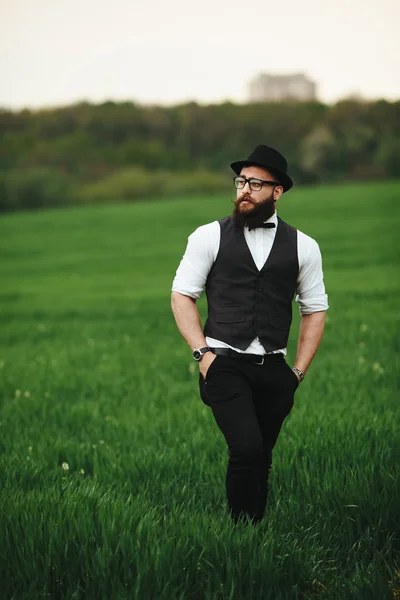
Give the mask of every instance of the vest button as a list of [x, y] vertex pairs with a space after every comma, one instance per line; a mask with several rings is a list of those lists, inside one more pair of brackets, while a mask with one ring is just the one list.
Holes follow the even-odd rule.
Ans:
[[260, 288], [259, 287], [257, 291], [259, 292], [262, 292], [262, 289]]

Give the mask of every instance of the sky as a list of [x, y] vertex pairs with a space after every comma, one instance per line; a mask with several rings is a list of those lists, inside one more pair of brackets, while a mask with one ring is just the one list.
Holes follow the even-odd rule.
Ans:
[[140, 103], [169, 105], [190, 101], [202, 103], [247, 102], [249, 81], [260, 72], [282, 74], [302, 72], [317, 82], [317, 94], [321, 101], [330, 103], [347, 96], [356, 94], [366, 99], [385, 98], [391, 100], [400, 99], [400, 0], [275, 0], [252, 0], [240, 3], [233, 0], [203, 0], [196, 2], [184, 0], [53, 0], [0, 0], [0, 106], [14, 109], [59, 106], [84, 100], [92, 102], [128, 100]]

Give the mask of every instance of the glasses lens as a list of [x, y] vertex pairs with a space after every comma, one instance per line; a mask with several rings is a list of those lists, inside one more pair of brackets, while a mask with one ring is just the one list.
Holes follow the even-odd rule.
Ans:
[[260, 180], [256, 179], [251, 179], [249, 183], [250, 184], [250, 188], [254, 191], [259, 191], [260, 189], [261, 191], [262, 183]]
[[244, 187], [245, 183], [245, 179], [241, 177], [236, 177], [234, 180], [235, 187], [239, 189]]

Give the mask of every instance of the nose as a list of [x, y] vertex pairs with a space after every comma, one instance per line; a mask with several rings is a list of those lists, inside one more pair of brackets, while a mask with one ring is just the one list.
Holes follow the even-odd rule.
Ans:
[[245, 194], [250, 194], [250, 189], [249, 181], [245, 181], [245, 183], [243, 187], [241, 188], [241, 192], [242, 194], [247, 193]]

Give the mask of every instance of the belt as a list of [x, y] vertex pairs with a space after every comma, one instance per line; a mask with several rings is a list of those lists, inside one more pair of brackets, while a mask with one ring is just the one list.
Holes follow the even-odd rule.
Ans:
[[248, 363], [260, 365], [263, 365], [266, 358], [268, 360], [272, 358], [276, 360], [278, 359], [282, 360], [283, 354], [281, 353], [273, 353], [261, 355], [259, 354], [250, 354], [240, 353], [228, 348], [209, 348], [215, 354], [229, 357], [235, 359]]

